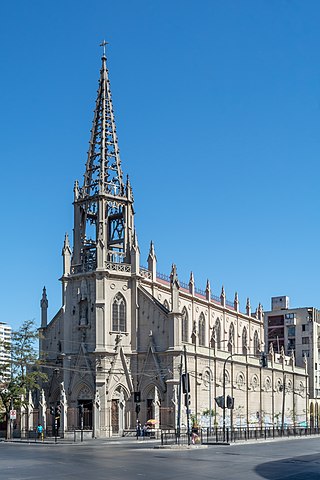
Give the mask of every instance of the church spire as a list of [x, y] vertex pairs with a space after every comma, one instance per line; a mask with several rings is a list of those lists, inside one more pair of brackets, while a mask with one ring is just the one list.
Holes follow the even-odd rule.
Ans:
[[48, 302], [46, 290], [46, 289], [45, 285], [43, 288], [42, 297], [40, 302], [41, 308], [41, 328], [45, 328], [47, 325], [47, 318]]
[[130, 254], [133, 241], [134, 224], [133, 199], [132, 190], [129, 180], [124, 184], [119, 151], [107, 63], [105, 49], [107, 42], [103, 41], [101, 45], [103, 50], [98, 89], [83, 185], [81, 189], [76, 181], [74, 200], [75, 212], [73, 264], [75, 271], [102, 270], [106, 268], [106, 262], [130, 263]]
[[99, 85], [95, 109], [85, 173], [83, 187], [81, 192], [83, 197], [90, 196], [97, 193], [124, 196], [124, 191], [123, 174], [121, 168], [120, 156], [114, 115], [111, 94], [109, 76], [107, 66], [107, 59], [105, 53], [105, 46], [108, 42], [102, 42], [101, 46], [103, 46], [102, 65], [100, 73]]

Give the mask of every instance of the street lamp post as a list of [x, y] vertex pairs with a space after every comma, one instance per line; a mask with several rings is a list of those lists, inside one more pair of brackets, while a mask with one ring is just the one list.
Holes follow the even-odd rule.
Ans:
[[209, 432], [211, 433], [209, 433], [211, 436], [212, 428], [212, 401], [211, 397], [212, 389], [211, 368], [211, 341], [212, 337], [211, 337], [209, 345]]
[[225, 377], [226, 371], [226, 365], [229, 359], [233, 358], [233, 354], [231, 354], [225, 359], [223, 369], [223, 442], [225, 442], [226, 418], [226, 381]]
[[189, 382], [189, 378], [187, 368], [187, 356], [186, 347], [184, 344], [184, 353], [185, 367], [185, 371], [186, 393], [185, 393], [187, 414], [187, 431], [188, 441], [188, 445], [190, 445], [190, 413], [189, 396], [190, 386]]
[[284, 432], [285, 414], [285, 405], [286, 387], [287, 389], [286, 382], [286, 376], [285, 373], [283, 379], [282, 392], [283, 396], [282, 397], [282, 407], [281, 422], [281, 426], [282, 436]]
[[[225, 441], [225, 427], [226, 407], [226, 400], [225, 395], [226, 385], [225, 386], [226, 379], [225, 381], [226, 365], [228, 361], [228, 360], [234, 356], [243, 356], [243, 354], [232, 353], [225, 359], [223, 369], [223, 441]], [[268, 365], [267, 358], [267, 354], [263, 352], [259, 355], [260, 359], [260, 366], [267, 369]], [[257, 356], [256, 354], [253, 358], [254, 358], [258, 357]], [[261, 401], [260, 403], [260, 410], [261, 408]]]

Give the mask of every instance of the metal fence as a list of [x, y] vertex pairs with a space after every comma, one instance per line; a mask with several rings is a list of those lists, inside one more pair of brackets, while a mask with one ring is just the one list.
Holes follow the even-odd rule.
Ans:
[[176, 431], [161, 431], [161, 445], [175, 445], [202, 444], [206, 445], [215, 444], [227, 444], [239, 441], [256, 440], [265, 440], [277, 438], [300, 437], [305, 437], [315, 435], [320, 435], [320, 428], [307, 427], [287, 427], [283, 429], [275, 427], [267, 427], [263, 428], [237, 428], [233, 429], [229, 428], [204, 428], [191, 432], [188, 440], [188, 434], [184, 432], [178, 435]]

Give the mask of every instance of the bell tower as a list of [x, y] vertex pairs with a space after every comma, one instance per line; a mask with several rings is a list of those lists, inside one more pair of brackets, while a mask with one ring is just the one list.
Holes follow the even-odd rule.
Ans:
[[134, 218], [132, 189], [128, 178], [124, 183], [117, 137], [105, 48], [108, 43], [104, 41], [101, 45], [103, 49], [102, 62], [98, 89], [85, 172], [82, 187], [77, 180], [74, 187], [74, 229], [73, 254], [71, 262], [71, 273], [81, 273], [97, 270], [101, 271], [105, 270], [107, 262], [120, 263], [131, 263], [130, 255], [134, 234]]
[[[41, 355], [60, 367], [58, 376], [52, 376], [53, 388], [47, 392], [50, 403], [55, 403], [63, 397], [61, 392], [65, 392], [64, 409], [71, 408], [75, 410], [84, 403], [86, 409], [88, 426], [94, 428], [96, 436], [108, 435], [125, 425], [125, 403], [130, 409], [133, 389], [131, 367], [137, 350], [138, 306], [138, 284], [140, 277], [140, 251], [134, 225], [133, 193], [129, 179], [124, 180], [121, 164], [106, 57], [106, 42], [102, 42], [103, 48], [98, 88], [83, 182], [75, 181], [73, 207], [74, 211], [73, 246], [66, 233], [63, 245], [62, 306], [51, 321], [47, 322], [47, 298], [45, 288], [41, 300], [42, 314], [41, 331], [43, 335], [40, 347]], [[117, 425], [110, 423], [104, 413], [111, 410], [116, 413], [114, 418], [118, 418]], [[67, 418], [63, 428], [67, 426]]]

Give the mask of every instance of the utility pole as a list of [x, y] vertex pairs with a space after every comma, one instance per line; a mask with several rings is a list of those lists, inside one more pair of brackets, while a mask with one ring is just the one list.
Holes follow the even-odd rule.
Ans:
[[13, 437], [13, 419], [11, 414], [11, 410], [13, 410], [13, 399], [11, 396], [10, 411], [10, 439], [14, 438]]
[[[187, 370], [187, 360], [186, 347], [184, 344], [184, 351], [185, 369], [185, 373], [186, 389], [187, 393], [185, 393], [186, 399], [189, 399], [189, 390], [190, 392], [189, 378]], [[188, 400], [184, 403], [186, 403], [187, 415], [187, 431], [188, 441], [188, 445], [190, 445], [190, 420], [189, 422], [190, 415], [189, 402]]]
[[233, 354], [231, 354], [225, 359], [223, 367], [223, 442], [225, 442], [226, 437], [225, 433], [226, 427], [226, 377], [226, 365], [229, 359], [233, 358]]
[[212, 388], [211, 381], [211, 352], [212, 344], [211, 346], [212, 337], [213, 336], [211, 336], [209, 344], [209, 430], [210, 434], [209, 432], [210, 436], [212, 432], [212, 405], [211, 392]]
[[281, 423], [282, 427], [282, 433], [284, 432], [284, 428], [285, 412], [285, 403], [286, 385], [286, 375], [284, 374], [283, 380], [282, 393], [283, 391], [282, 404], [282, 419]]
[[83, 435], [84, 419], [84, 405], [82, 404], [79, 405], [80, 418], [80, 422], [81, 436], [81, 442], [83, 442]]
[[182, 388], [182, 366], [183, 358], [182, 353], [180, 358], [179, 373], [179, 381], [178, 400], [178, 405], [177, 424], [177, 437], [180, 438], [181, 424], [181, 400], [182, 394], [181, 396]]

